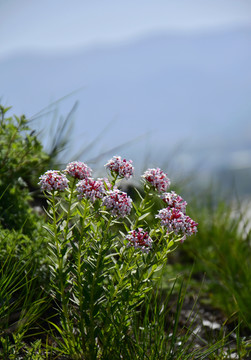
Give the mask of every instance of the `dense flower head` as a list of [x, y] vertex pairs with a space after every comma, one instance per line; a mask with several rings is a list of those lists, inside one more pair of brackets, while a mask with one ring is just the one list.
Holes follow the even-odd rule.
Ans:
[[176, 192], [172, 191], [169, 193], [164, 193], [159, 196], [163, 199], [163, 200], [168, 206], [169, 207], [175, 208], [179, 210], [184, 213], [186, 212], [186, 208], [187, 202], [183, 200], [183, 198], [175, 193]]
[[197, 232], [197, 226], [198, 224], [192, 220], [189, 216], [185, 215], [184, 213], [177, 209], [168, 207], [163, 209], [159, 211], [158, 215], [155, 216], [161, 220], [161, 225], [166, 227], [167, 229], [167, 233], [174, 232], [174, 234], [179, 235], [183, 234], [183, 240], [187, 237], [185, 236], [190, 236], [193, 234]]
[[103, 182], [100, 180], [95, 180], [92, 178], [88, 178], [81, 180], [77, 183], [76, 188], [77, 193], [78, 191], [78, 199], [82, 199], [84, 197], [88, 199], [93, 203], [98, 199], [102, 199], [106, 193]]
[[126, 193], [121, 191], [117, 189], [111, 191], [110, 192], [109, 190], [103, 200], [103, 204], [109, 211], [110, 209], [113, 216], [122, 217], [128, 216], [130, 212], [132, 207], [132, 200]]
[[141, 176], [160, 192], [165, 192], [170, 185], [170, 180], [167, 176], [160, 168], [155, 168], [157, 169], [149, 169]]
[[60, 171], [52, 170], [48, 170], [46, 173], [39, 177], [40, 182], [37, 184], [41, 186], [41, 190], [46, 191], [54, 191], [52, 190], [64, 191], [67, 187], [68, 189], [68, 183], [69, 181], [64, 174], [61, 174]]
[[90, 168], [84, 163], [79, 161], [76, 161], [69, 163], [66, 168], [65, 171], [67, 174], [77, 179], [81, 179], [80, 180], [90, 177], [92, 172], [91, 168]]
[[109, 160], [105, 166], [107, 168], [112, 172], [117, 173], [119, 177], [128, 179], [133, 176], [134, 168], [132, 165], [132, 161], [130, 160], [123, 159], [119, 156], [114, 156], [113, 158]]
[[140, 249], [143, 253], [144, 252], [148, 253], [150, 250], [152, 246], [152, 240], [147, 231], [146, 233], [142, 228], [138, 228], [138, 232], [137, 230], [134, 230], [130, 231], [126, 237], [126, 239], [129, 241], [128, 246], [132, 246], [136, 249]]

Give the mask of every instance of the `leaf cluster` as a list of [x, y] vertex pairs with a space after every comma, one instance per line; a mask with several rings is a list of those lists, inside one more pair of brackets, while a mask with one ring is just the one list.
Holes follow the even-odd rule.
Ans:
[[47, 165], [49, 160], [48, 156], [43, 150], [42, 146], [37, 137], [34, 131], [31, 130], [28, 121], [23, 114], [20, 118], [16, 116], [11, 117], [7, 117], [7, 113], [10, 108], [5, 108], [0, 105], [0, 225], [4, 228], [21, 230], [29, 235], [36, 228], [36, 224], [38, 217], [35, 212], [31, 209], [31, 202], [34, 201], [34, 195], [37, 188], [37, 181], [38, 177]]

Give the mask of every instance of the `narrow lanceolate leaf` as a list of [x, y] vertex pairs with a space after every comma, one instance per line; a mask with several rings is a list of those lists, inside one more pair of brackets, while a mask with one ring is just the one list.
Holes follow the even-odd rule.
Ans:
[[141, 194], [137, 188], [135, 186], [134, 189], [135, 191], [139, 197], [142, 202], [143, 198]]
[[138, 220], [140, 221], [147, 217], [147, 216], [152, 213], [148, 212], [140, 216]]
[[55, 234], [51, 227], [51, 226], [46, 225], [42, 226], [47, 230], [49, 234], [53, 237], [55, 236]]
[[[144, 211], [148, 211], [152, 209], [155, 204], [153, 203], [150, 204], [150, 205], [144, 208]], [[149, 204], [148, 202], [147, 205]]]
[[53, 220], [53, 218], [52, 214], [43, 207], [43, 211], [45, 212], [49, 219]]
[[65, 213], [67, 214], [69, 209], [68, 208], [67, 204], [62, 201], [60, 202], [60, 206], [64, 212]]
[[76, 210], [75, 208], [78, 206], [79, 202], [79, 201], [75, 202], [71, 205], [71, 207], [70, 211], [73, 212], [74, 208]]

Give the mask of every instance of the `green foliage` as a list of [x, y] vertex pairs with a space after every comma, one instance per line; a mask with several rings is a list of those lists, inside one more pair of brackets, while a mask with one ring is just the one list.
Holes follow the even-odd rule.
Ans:
[[[129, 216], [124, 223], [111, 218], [106, 210], [84, 201], [77, 201], [75, 191], [54, 197], [55, 212], [47, 208], [47, 217], [52, 220], [44, 231], [44, 218], [33, 210], [35, 205], [45, 204], [37, 190], [38, 177], [55, 162], [55, 157], [67, 140], [64, 136], [67, 123], [63, 123], [52, 143], [52, 155], [47, 155], [37, 137], [30, 127], [31, 123], [24, 117], [7, 117], [9, 108], [0, 107], [0, 358], [13, 360], [72, 359], [141, 359], [145, 360], [198, 359], [222, 360], [232, 358], [249, 359], [251, 347], [249, 337], [251, 326], [250, 299], [251, 278], [250, 265], [251, 251], [250, 233], [239, 230], [243, 219], [242, 212], [237, 216], [233, 216], [232, 206], [224, 202], [213, 203], [212, 197], [194, 196], [189, 214], [199, 222], [199, 234], [186, 242], [174, 252], [170, 252], [176, 245], [162, 236], [161, 229], [154, 227], [155, 219], [154, 215], [161, 205], [159, 197], [152, 193], [150, 198], [144, 202], [144, 188], [131, 189], [134, 205], [134, 215]], [[211, 333], [203, 345], [197, 348], [196, 321], [196, 310], [191, 320], [183, 322], [182, 310], [187, 296], [193, 297], [198, 286], [201, 288], [200, 303], [206, 302], [221, 310], [229, 320], [233, 320], [233, 333], [227, 333], [224, 325], [215, 339]], [[143, 254], [138, 250], [127, 247], [124, 239], [127, 232], [133, 227], [146, 227], [155, 243], [152, 252]], [[194, 261], [194, 276], [188, 279], [189, 295], [182, 281], [172, 281], [178, 273], [190, 272]], [[200, 279], [205, 272], [205, 281], [202, 287]]]
[[[210, 299], [207, 295], [207, 300], [223, 311], [229, 320], [241, 322], [243, 328], [247, 327], [251, 330], [251, 309], [250, 304], [251, 272], [250, 268], [251, 248], [250, 233], [246, 232], [240, 225], [245, 223], [244, 216], [240, 207], [236, 211], [236, 204], [226, 202], [222, 200], [217, 202], [212, 201], [213, 197], [208, 194], [208, 199], [201, 196], [199, 202], [193, 201], [192, 211], [194, 216], [198, 219], [200, 225], [198, 236], [194, 238], [192, 243], [186, 242], [183, 249], [195, 262], [195, 268], [198, 273], [205, 273], [205, 292], [210, 295]], [[203, 204], [200, 203], [203, 198], [204, 198]]]
[[30, 204], [32, 200], [31, 192], [37, 189], [37, 180], [39, 175], [47, 165], [49, 158], [43, 150], [41, 144], [34, 133], [30, 128], [27, 120], [23, 114], [20, 118], [16, 116], [12, 117], [6, 117], [7, 113], [10, 108], [4, 108], [0, 105], [0, 223], [3, 228], [13, 229], [18, 230], [22, 229], [23, 233], [30, 234], [36, 229], [37, 225], [38, 217], [34, 211], [32, 211]]
[[[36, 275], [38, 267], [38, 262], [33, 253], [30, 253], [28, 247], [25, 251], [22, 247], [28, 245], [27, 236], [8, 230], [1, 230], [0, 235], [0, 328], [0, 355], [7, 359], [15, 359], [19, 350], [23, 347], [23, 341], [28, 332], [35, 326], [38, 320], [48, 307], [48, 298], [41, 288], [41, 284]], [[11, 338], [16, 342], [14, 347]]]
[[48, 157], [44, 152], [37, 138], [28, 126], [28, 122], [24, 116], [19, 117], [6, 117], [9, 108], [0, 107], [0, 353], [3, 358], [16, 359], [24, 344], [24, 339], [50, 304], [48, 296], [45, 303], [45, 294], [40, 285], [48, 283], [48, 261], [44, 231], [42, 227], [43, 218], [36, 213], [32, 207], [35, 203], [34, 195], [37, 188], [37, 178], [48, 162]]

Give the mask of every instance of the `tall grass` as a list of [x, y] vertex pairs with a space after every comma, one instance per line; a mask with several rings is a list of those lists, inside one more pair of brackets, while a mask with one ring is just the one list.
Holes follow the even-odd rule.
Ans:
[[250, 231], [246, 231], [245, 225], [246, 219], [243, 211], [243, 207], [235, 201], [225, 201], [221, 199], [215, 203], [214, 199], [216, 194], [208, 192], [207, 196], [203, 195], [204, 199], [201, 203], [201, 197], [193, 197], [192, 216], [196, 217], [200, 225], [198, 236], [194, 238], [192, 242], [188, 242], [184, 244], [184, 251], [195, 263], [195, 268], [197, 273], [205, 273], [205, 284], [208, 295], [207, 300], [217, 308], [221, 309], [228, 319], [236, 323], [241, 322], [241, 328], [245, 328], [251, 330], [251, 312], [250, 301], [251, 279], [251, 269], [250, 265], [251, 253], [251, 236]]

